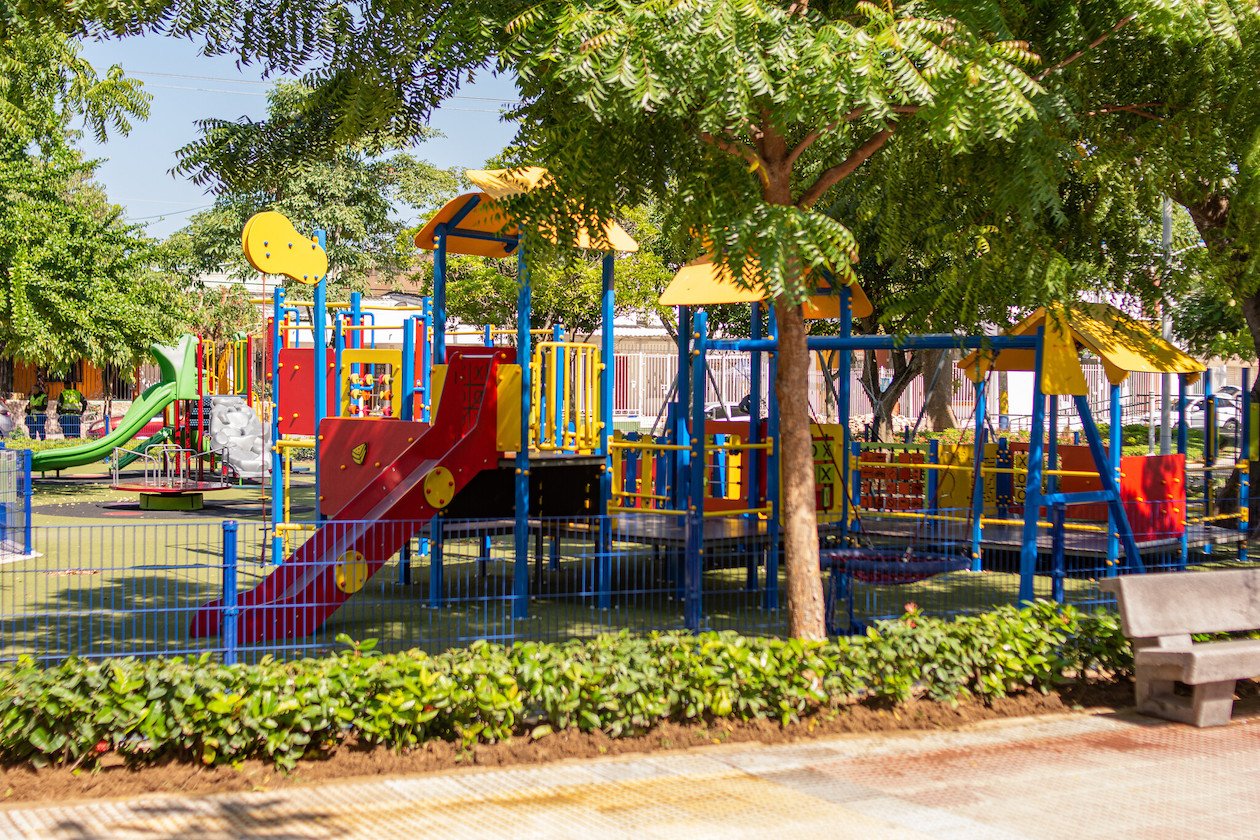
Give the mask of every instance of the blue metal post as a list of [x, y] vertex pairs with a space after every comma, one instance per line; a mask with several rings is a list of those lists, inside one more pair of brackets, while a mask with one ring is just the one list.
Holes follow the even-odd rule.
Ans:
[[513, 578], [513, 618], [528, 619], [529, 553], [528, 524], [530, 496], [530, 452], [531, 374], [531, 319], [532, 307], [530, 277], [525, 244], [522, 240], [518, 247], [517, 314], [517, 361], [521, 369], [520, 443], [515, 458], [515, 529], [514, 536], [515, 564]]
[[237, 538], [238, 524], [234, 521], [225, 521], [222, 526], [223, 552], [223, 589], [221, 622], [223, 646], [223, 660], [225, 665], [237, 664], [238, 654], [237, 617], [239, 612], [238, 603], [237, 568]]
[[971, 545], [972, 571], [978, 572], [982, 570], [981, 546], [983, 526], [984, 500], [984, 479], [982, 470], [984, 463], [986, 440], [985, 416], [986, 412], [986, 380], [982, 377], [975, 385], [975, 431], [972, 484]]
[[[935, 469], [928, 469], [925, 481], [925, 496], [923, 509], [931, 514], [936, 514], [938, 506], [939, 471]], [[939, 439], [930, 439], [926, 462], [930, 465], [938, 465], [940, 461]]]
[[423, 325], [423, 338], [421, 352], [421, 371], [422, 407], [420, 421], [430, 423], [433, 398], [432, 387], [432, 345], [430, 340], [433, 330], [432, 299], [426, 296], [423, 300], [421, 317]]
[[436, 227], [438, 244], [434, 257], [433, 291], [431, 303], [432, 353], [432, 365], [445, 365], [446, 296], [446, 275], [447, 263], [446, 244], [448, 227], [444, 224], [440, 224]]
[[24, 539], [24, 553], [28, 555], [32, 553], [32, 498], [33, 494], [32, 477], [32, 450], [26, 449], [23, 453]]
[[[273, 289], [272, 372], [272, 387], [271, 438], [273, 446], [271, 452], [271, 519], [273, 526], [281, 522], [283, 515], [282, 455], [280, 446], [279, 419], [280, 410], [279, 399], [279, 356], [281, 344], [281, 317], [285, 313], [284, 300], [284, 287], [278, 286]], [[271, 544], [271, 562], [277, 565], [283, 562], [283, 539], [279, 531], [273, 529]]]
[[[767, 391], [768, 405], [767, 439], [774, 444], [767, 459], [766, 494], [771, 509], [767, 526], [767, 542], [766, 579], [764, 591], [763, 606], [766, 610], [776, 610], [780, 607], [779, 577], [778, 573], [780, 557], [780, 460], [781, 442], [779, 428], [779, 405], [776, 391], [778, 354], [777, 349], [769, 355]], [[770, 303], [768, 311], [769, 339], [777, 344], [778, 332], [777, 316], [774, 305]]]
[[1135, 542], [1132, 530], [1120, 500], [1119, 484], [1115, 472], [1108, 468], [1109, 460], [1090, 409], [1087, 397], [1078, 394], [1074, 399], [1092, 457], [1099, 472], [1099, 476], [1109, 508], [1109, 521], [1115, 523], [1115, 530], [1126, 554], [1129, 568], [1138, 572], [1144, 572], [1145, 568]]
[[[1213, 394], [1211, 369], [1207, 368], [1203, 373], [1204, 391], [1204, 414], [1203, 447], [1204, 468], [1203, 513], [1205, 517], [1212, 515], [1212, 484], [1213, 474], [1212, 469], [1215, 465], [1216, 455], [1216, 402]], [[1211, 543], [1204, 546], [1205, 553], [1210, 553]]]
[[1059, 603], [1063, 603], [1065, 596], [1065, 579], [1066, 575], [1065, 552], [1065, 532], [1066, 504], [1062, 502], [1057, 502], [1052, 505], [1050, 513], [1052, 518], [1052, 599]]
[[[1179, 454], [1183, 456], [1183, 465], [1188, 458], [1188, 443], [1186, 379], [1184, 375], [1178, 374], [1178, 411], [1177, 450]], [[1184, 569], [1188, 562], [1188, 530], [1189, 524], [1188, 520], [1180, 538], [1179, 555], [1179, 567]], [[1183, 471], [1183, 485], [1186, 489], [1186, 518], [1189, 519], [1189, 492], [1188, 471]]]
[[[341, 371], [345, 338], [342, 328], [342, 313], [338, 312], [333, 315], [334, 341], [334, 369], [338, 374], [334, 380], [334, 404], [336, 408], [337, 415], [340, 416], [343, 396]], [[351, 390], [350, 401], [354, 401], [354, 394]]]
[[600, 609], [611, 608], [612, 569], [611, 548], [611, 529], [608, 517], [608, 507], [611, 500], [613, 471], [612, 452], [609, 443], [613, 428], [615, 365], [615, 298], [614, 277], [615, 255], [607, 252], [602, 259], [601, 342], [600, 394], [600, 427], [599, 450], [604, 459], [600, 480], [600, 531], [599, 592], [598, 605]]
[[705, 487], [704, 475], [705, 463], [704, 411], [707, 317], [707, 312], [700, 311], [694, 314], [692, 335], [694, 342], [691, 364], [692, 370], [691, 384], [693, 389], [691, 411], [692, 432], [690, 474], [689, 478], [690, 496], [687, 504], [684, 573], [685, 606], [684, 611], [685, 626], [693, 632], [700, 632], [703, 622], [703, 546]]
[[488, 324], [483, 327], [483, 345], [486, 347], [493, 347], [493, 340], [492, 327]]
[[[1123, 436], [1120, 385], [1112, 383], [1109, 390], [1109, 443], [1107, 467], [1110, 471], [1118, 488], [1120, 482], [1120, 477]], [[1115, 513], [1109, 512], [1107, 528], [1106, 554], [1107, 576], [1114, 576], [1117, 572], [1119, 552], [1119, 543]]]
[[[760, 443], [761, 371], [761, 351], [751, 351], [750, 356], [750, 394], [748, 442], [754, 445]], [[748, 483], [747, 508], [752, 509], [761, 508], [759, 476], [760, 459], [758, 450], [748, 450], [746, 454]], [[750, 327], [750, 336], [755, 340], [761, 339], [761, 303], [754, 302], [751, 306]]]
[[[1058, 394], [1049, 395], [1049, 407], [1048, 416], [1049, 422], [1047, 464], [1049, 470], [1058, 470], [1058, 419], [1059, 407]], [[1047, 478], [1047, 488], [1049, 493], [1055, 493], [1058, 489], [1058, 476], [1050, 474]]]
[[[847, 456], [849, 449], [849, 417], [851, 409], [851, 391], [852, 349], [839, 350], [837, 375], [839, 379], [837, 386], [837, 417], [842, 426], [839, 450], [841, 456], [840, 471], [840, 480], [842, 489], [848, 486], [849, 460]], [[841, 335], [845, 337], [852, 336], [852, 293], [847, 283], [840, 291], [840, 323]], [[849, 529], [850, 509], [848, 494], [844, 493], [841, 502], [841, 528], [842, 542], [847, 538]]]
[[[551, 414], [551, 424], [553, 431], [553, 439], [557, 446], [562, 447], [564, 442], [565, 422], [565, 411], [563, 393], [565, 389], [566, 376], [563, 348], [556, 347], [551, 357], [551, 362], [557, 366], [556, 377], [559, 392], [555, 396], [554, 402], [549, 411], [546, 401], [548, 395], [545, 387], [541, 389], [543, 396], [543, 404], [539, 406], [540, 424], [545, 423], [547, 415]], [[557, 323], [553, 328], [551, 337], [553, 342], [562, 342], [564, 337], [563, 327]], [[604, 452], [601, 446], [600, 453]]]
[[[314, 361], [314, 395], [315, 405], [314, 428], [317, 439], [314, 468], [315, 486], [316, 520], [321, 521], [325, 518], [320, 507], [321, 496], [318, 441], [321, 423], [327, 413], [327, 376], [328, 370], [326, 324], [326, 303], [327, 275], [325, 274], [315, 286], [313, 314]], [[315, 235], [321, 248], [326, 248], [326, 233], [322, 230], [316, 230]]]
[[[1241, 466], [1239, 492], [1239, 528], [1242, 538], [1239, 544], [1238, 555], [1240, 561], [1247, 562], [1247, 542], [1249, 527], [1249, 480], [1251, 429], [1251, 395], [1250, 368], [1243, 368], [1241, 372], [1241, 398], [1242, 416], [1239, 428], [1241, 439], [1239, 446], [1240, 455], [1239, 460]], [[29, 482], [29, 468], [27, 474]]]
[[[691, 393], [690, 337], [692, 332], [692, 315], [690, 307], [680, 305], [677, 309], [678, 327], [677, 346], [677, 382], [675, 402], [672, 408], [672, 443], [681, 446], [690, 446], [691, 433], [688, 429], [688, 409]], [[684, 510], [688, 497], [688, 483], [689, 451], [674, 450], [668, 458], [671, 464], [670, 474], [672, 478], [671, 507], [676, 510]]]
[[417, 321], [416, 317], [409, 317], [403, 321], [403, 343], [401, 373], [400, 372], [401, 383], [396, 383], [400, 393], [401, 404], [400, 409], [395, 414], [405, 421], [412, 421], [414, 417], [415, 373], [415, 337]]
[[[1043, 344], [1040, 339], [1035, 354], [1032, 415], [1027, 466], [1020, 561], [1020, 602], [1030, 602], [1035, 598], [1034, 583], [1038, 550], [1037, 545], [1038, 528], [1041, 502], [1041, 486], [1043, 463], [1043, 446], [1045, 411], [1045, 397], [1042, 391]], [[1043, 328], [1038, 327], [1038, 338], [1043, 340]]]

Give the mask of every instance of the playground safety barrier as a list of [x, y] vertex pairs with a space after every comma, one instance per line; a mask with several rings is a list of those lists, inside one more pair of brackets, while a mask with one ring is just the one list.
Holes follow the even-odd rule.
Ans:
[[0, 564], [20, 559], [31, 554], [32, 533], [31, 506], [32, 491], [31, 474], [31, 450], [6, 449], [0, 443]]
[[[733, 630], [748, 634], [784, 634], [788, 616], [777, 599], [766, 603], [768, 543], [740, 517], [710, 520], [700, 579], [688, 580], [682, 560], [683, 547], [667, 526], [671, 517], [594, 517], [529, 520], [529, 564], [517, 566], [513, 523], [506, 520], [437, 520], [424, 524], [405, 549], [370, 579], [357, 572], [354, 558], [342, 558], [335, 580], [354, 593], [330, 618], [304, 637], [285, 638], [284, 625], [303, 603], [253, 604], [249, 593], [272, 573], [269, 530], [259, 522], [98, 525], [35, 527], [29, 552], [0, 565], [0, 661], [26, 655], [47, 663], [77, 657], [188, 655], [210, 652], [229, 662], [319, 655], [339, 648], [337, 635], [377, 639], [383, 651], [417, 648], [435, 651], [484, 639], [502, 642], [580, 638], [613, 631]], [[982, 572], [952, 571], [897, 585], [825, 569], [833, 632], [853, 632], [875, 620], [899, 616], [910, 601], [932, 616], [971, 613], [1018, 601], [1020, 588], [1017, 528], [1009, 548], [989, 547]], [[1108, 566], [1095, 533], [1073, 533], [1053, 524], [1038, 536], [1043, 548], [1033, 582], [1034, 595], [1088, 607], [1109, 602], [1096, 580], [1128, 569]], [[893, 557], [967, 550], [967, 509], [941, 509], [930, 518], [908, 519], [902, 511], [864, 515], [862, 541]], [[1181, 534], [1165, 534], [1142, 545], [1147, 569], [1181, 568]], [[1238, 564], [1231, 553], [1192, 540], [1191, 568]], [[274, 641], [251, 643], [237, 632], [254, 612], [282, 630]], [[189, 629], [210, 602], [218, 631], [191, 639]], [[528, 577], [529, 619], [514, 618], [521, 591], [513, 578], [522, 567]], [[822, 527], [823, 550], [839, 544], [838, 530]], [[333, 535], [367, 523], [318, 523]], [[412, 530], [417, 523], [398, 522], [387, 526]]]

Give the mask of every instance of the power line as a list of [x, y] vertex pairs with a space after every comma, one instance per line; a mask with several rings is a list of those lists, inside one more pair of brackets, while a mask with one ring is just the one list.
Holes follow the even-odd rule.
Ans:
[[[156, 83], [147, 83], [147, 87], [170, 89], [199, 92], [209, 92], [225, 94], [234, 94], [254, 96], [265, 96], [265, 93], [250, 91], [242, 91], [171, 85]], [[464, 108], [456, 106], [439, 106], [438, 111], [455, 111], [485, 113], [500, 114], [500, 110], [480, 108]], [[486, 100], [490, 101], [501, 101], [499, 100]]]
[[[271, 87], [274, 82], [187, 74], [177, 74], [152, 71], [129, 70], [125, 73], [132, 75], [214, 82], [219, 82]], [[511, 100], [503, 98], [480, 97], [453, 95], [446, 99], [465, 101], [490, 102], [500, 103], [506, 105], [518, 105], [522, 103], [518, 100]], [[181, 88], [169, 85], [174, 89], [203, 90], [202, 88]], [[247, 95], [266, 95], [249, 92]], [[154, 87], [165, 87], [159, 84], [153, 84]], [[239, 92], [237, 91], [212, 91], [216, 92]]]
[[176, 211], [172, 211], [165, 213], [142, 217], [129, 218], [129, 221], [143, 221], [180, 215], [203, 209], [206, 209], [214, 206], [213, 204], [209, 204]]

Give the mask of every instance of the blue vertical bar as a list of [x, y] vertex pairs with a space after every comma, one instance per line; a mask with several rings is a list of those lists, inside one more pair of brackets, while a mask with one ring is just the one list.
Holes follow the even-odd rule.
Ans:
[[410, 317], [403, 321], [403, 340], [401, 382], [397, 384], [400, 388], [401, 406], [397, 414], [403, 421], [412, 421], [414, 417], [415, 375], [416, 327], [418, 318]]
[[615, 292], [614, 279], [615, 257], [611, 252], [605, 254], [602, 260], [601, 341], [600, 394], [600, 426], [599, 451], [604, 459], [600, 481], [600, 576], [599, 609], [611, 608], [612, 567], [611, 550], [611, 524], [608, 519], [608, 507], [611, 499], [613, 471], [612, 452], [609, 443], [613, 428], [615, 368]]
[[[692, 316], [690, 307], [680, 306], [678, 310], [677, 384], [674, 404], [672, 408], [673, 424], [672, 433], [673, 443], [680, 446], [690, 446], [690, 434], [688, 430], [688, 408], [691, 394], [689, 349], [692, 330]], [[670, 455], [673, 486], [671, 494], [671, 508], [678, 510], [685, 509], [688, 496], [687, 490], [689, 459], [689, 452], [685, 450], [672, 450]]]
[[483, 327], [483, 345], [486, 347], [493, 347], [493, 340], [492, 327], [488, 324]]
[[[345, 340], [344, 332], [341, 328], [342, 322], [342, 312], [334, 313], [333, 323], [334, 335], [334, 369], [337, 373], [334, 382], [334, 404], [337, 408], [337, 413], [340, 417], [343, 396], [341, 375], [343, 351]], [[353, 390], [349, 395], [352, 402], [354, 398]]]
[[780, 535], [780, 461], [781, 443], [779, 429], [779, 407], [776, 388], [778, 357], [777, 343], [778, 331], [777, 316], [774, 305], [770, 303], [768, 310], [769, 339], [776, 342], [776, 348], [769, 356], [767, 391], [768, 401], [767, 439], [773, 446], [767, 459], [766, 494], [771, 509], [767, 529], [767, 540], [768, 546], [763, 606], [768, 610], [776, 610], [780, 607], [779, 586]]
[[[848, 485], [849, 460], [847, 456], [849, 449], [849, 418], [851, 407], [851, 388], [852, 350], [846, 349], [839, 352], [837, 375], [839, 379], [837, 385], [837, 417], [842, 426], [839, 450], [841, 456], [840, 479], [842, 489]], [[843, 337], [852, 336], [852, 293], [847, 283], [840, 291], [840, 330]], [[843, 542], [849, 531], [850, 505], [848, 493], [842, 495], [841, 533]]]
[[[321, 423], [327, 413], [327, 376], [328, 372], [326, 324], [326, 305], [327, 275], [325, 274], [315, 286], [313, 314], [314, 362], [314, 393], [315, 407], [314, 426], [317, 442], [314, 467], [315, 485], [316, 520], [321, 521], [325, 518], [320, 507], [321, 496], [318, 441]], [[326, 233], [322, 230], [316, 230], [315, 234], [321, 248], [326, 248]]]
[[446, 294], [447, 256], [446, 252], [447, 224], [438, 224], [437, 229], [438, 244], [434, 258], [433, 292], [431, 303], [432, 355], [431, 363], [435, 365], [445, 364]]
[[981, 546], [983, 526], [984, 498], [984, 481], [982, 469], [984, 464], [985, 448], [986, 378], [981, 378], [975, 385], [975, 431], [972, 480], [971, 545], [972, 571], [978, 572], [982, 570]]
[[[1120, 399], [1120, 385], [1110, 383], [1109, 394], [1109, 444], [1107, 465], [1118, 487], [1120, 480], [1120, 474], [1122, 451], [1122, 415]], [[1117, 572], [1119, 552], [1119, 542], [1117, 532], [1118, 524], [1113, 511], [1109, 508], [1107, 528], [1106, 554], [1107, 576], [1114, 576]]]
[[[271, 520], [274, 526], [281, 522], [283, 515], [283, 491], [282, 478], [283, 468], [281, 450], [279, 446], [279, 356], [281, 344], [281, 316], [285, 314], [284, 299], [284, 287], [278, 286], [273, 289], [272, 369], [272, 394], [271, 439], [272, 443], [271, 460]], [[278, 530], [273, 530], [271, 545], [271, 562], [277, 565], [283, 562], [283, 538]]]
[[[1058, 423], [1059, 403], [1057, 394], [1049, 395], [1049, 407], [1048, 416], [1049, 422], [1047, 463], [1050, 470], [1058, 470]], [[1054, 493], [1058, 491], [1058, 476], [1050, 474], [1047, 478], [1047, 492]]]
[[1127, 516], [1120, 501], [1119, 485], [1115, 474], [1108, 467], [1109, 459], [1094, 420], [1087, 398], [1078, 394], [1074, 399], [1092, 457], [1098, 472], [1103, 491], [1107, 495], [1110, 520], [1116, 523], [1116, 531], [1126, 553], [1130, 570], [1142, 573], [1146, 570], [1137, 547]]
[[[761, 351], [752, 351], [750, 355], [750, 394], [748, 442], [754, 445], [760, 443], [761, 372]], [[747, 508], [754, 509], [761, 507], [759, 468], [760, 468], [760, 450], [747, 450], [746, 455], [747, 466], [746, 473], [748, 479]], [[750, 327], [750, 338], [758, 341], [761, 337], [761, 303], [754, 302], [751, 306]], [[750, 513], [750, 518], [757, 515]]]
[[[1009, 513], [1009, 506], [1013, 504], [1014, 488], [1014, 475], [1009, 473], [995, 473], [995, 500], [998, 518], [1006, 519]], [[1009, 445], [1009, 440], [1005, 437], [1000, 437], [997, 442], [997, 450], [995, 462], [996, 467], [1004, 469], [1011, 469], [1014, 465], [1014, 460]], [[1034, 400], [1038, 397], [1034, 393]]]
[[[1205, 517], [1212, 515], [1212, 487], [1213, 469], [1216, 458], [1216, 431], [1215, 427], [1216, 415], [1216, 404], [1213, 394], [1211, 368], [1206, 368], [1203, 374], [1204, 390], [1204, 417], [1203, 440], [1204, 477], [1203, 500], [1203, 513]], [[1204, 547], [1206, 553], [1210, 553], [1210, 543]]]
[[223, 661], [225, 665], [237, 664], [238, 652], [237, 616], [239, 612], [238, 603], [237, 568], [237, 538], [238, 524], [234, 521], [225, 521], [222, 526], [223, 552], [223, 589], [221, 622], [223, 646]]
[[704, 430], [705, 418], [704, 414], [707, 312], [695, 312], [693, 323], [694, 347], [692, 351], [691, 457], [689, 482], [690, 496], [687, 504], [684, 573], [685, 606], [684, 611], [685, 626], [693, 632], [700, 632], [703, 622], [703, 545], [705, 494], [705, 482], [704, 478], [705, 460], [704, 450], [706, 437]]
[[[1239, 447], [1240, 456], [1239, 461], [1245, 466], [1240, 472], [1239, 499], [1239, 529], [1242, 537], [1238, 551], [1239, 561], [1247, 562], [1247, 542], [1249, 527], [1249, 484], [1251, 428], [1251, 369], [1243, 368], [1241, 372], [1241, 398], [1242, 416], [1239, 428], [1241, 439]], [[29, 483], [29, 468], [26, 475]]]
[[432, 609], [441, 607], [444, 601], [444, 537], [441, 513], [440, 512], [429, 522], [429, 551], [430, 555], [429, 564], [429, 605]]
[[1041, 486], [1043, 463], [1043, 443], [1045, 419], [1045, 397], [1042, 391], [1043, 385], [1042, 369], [1043, 365], [1044, 328], [1039, 326], [1037, 347], [1035, 353], [1032, 414], [1026, 480], [1020, 560], [1020, 577], [1019, 598], [1021, 602], [1030, 602], [1035, 598], [1034, 583], [1038, 550], [1037, 543], [1037, 532], [1041, 502]]
[[[1188, 433], [1186, 411], [1187, 407], [1186, 380], [1184, 375], [1178, 374], [1178, 413], [1177, 446], [1178, 453], [1183, 456], [1183, 466], [1188, 458]], [[1187, 521], [1180, 538], [1179, 561], [1179, 567], [1184, 569], [1188, 562], [1189, 493], [1188, 470], [1183, 469], [1183, 483], [1186, 498], [1185, 517]]]
[[431, 406], [433, 401], [432, 384], [432, 346], [430, 340], [433, 330], [432, 301], [431, 297], [424, 297], [422, 304], [422, 311], [421, 315], [423, 327], [421, 347], [421, 367], [420, 386], [423, 394], [420, 420], [427, 423], [431, 421]]
[[[935, 469], [927, 469], [925, 481], [925, 496], [923, 509], [931, 514], [936, 514], [938, 503], [939, 471]], [[939, 465], [940, 461], [939, 452], [939, 440], [934, 438], [929, 441], [927, 460], [928, 465]]]
[[32, 553], [32, 497], [33, 493], [32, 480], [32, 450], [27, 449], [23, 451], [23, 475], [24, 532], [24, 553], [28, 555]]
[[[351, 308], [350, 313], [352, 326], [361, 326], [364, 324], [362, 311], [361, 300], [362, 296], [360, 292], [353, 292], [351, 295]], [[350, 337], [350, 342], [349, 346], [354, 349], [359, 349], [363, 347], [362, 330], [352, 330]], [[356, 365], [355, 372], [359, 372], [359, 368]]]
[[530, 430], [531, 392], [531, 319], [532, 307], [530, 278], [525, 243], [521, 241], [518, 248], [517, 313], [517, 361], [521, 370], [520, 444], [515, 457], [515, 528], [514, 537], [515, 563], [513, 577], [513, 618], [528, 619], [529, 552], [528, 525], [530, 494]]
[[1051, 513], [1052, 527], [1052, 599], [1058, 603], [1063, 603], [1065, 599], [1065, 581], [1066, 575], [1065, 552], [1065, 532], [1066, 504], [1062, 502], [1055, 502], [1052, 507]]
[[[565, 422], [565, 401], [563, 397], [566, 390], [566, 375], [563, 349], [556, 347], [548, 360], [557, 366], [556, 373], [557, 391], [556, 395], [548, 395], [545, 380], [541, 389], [543, 403], [539, 407], [540, 425], [551, 414], [552, 436], [556, 445], [562, 447], [564, 443]], [[563, 328], [557, 324], [553, 326], [552, 341], [559, 342], [563, 340]], [[553, 405], [548, 406], [546, 402], [549, 396], [554, 396]], [[539, 376], [544, 375], [540, 366]], [[600, 453], [604, 452], [601, 446]]]

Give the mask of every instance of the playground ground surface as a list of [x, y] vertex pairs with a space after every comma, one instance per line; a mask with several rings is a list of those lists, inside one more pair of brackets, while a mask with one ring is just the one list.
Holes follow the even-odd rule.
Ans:
[[[968, 703], [954, 709], [919, 702], [888, 709], [857, 708], [830, 721], [812, 719], [793, 726], [663, 726], [644, 738], [621, 741], [559, 733], [533, 743], [487, 746], [465, 756], [430, 746], [408, 755], [344, 749], [328, 761], [305, 764], [290, 778], [258, 766], [205, 770], [171, 764], [138, 772], [120, 767], [94, 772], [6, 770], [7, 803], [0, 806], [0, 838], [207, 838], [535, 838], [841, 838], [845, 840], [1019, 840], [1023, 838], [1254, 838], [1260, 835], [1260, 800], [1254, 795], [1260, 772], [1260, 703], [1254, 683], [1245, 687], [1230, 726], [1202, 731], [1106, 707], [1129, 702], [1132, 686], [1122, 684], [1051, 696], [1059, 705], [1016, 696], [972, 717]], [[1078, 701], [1102, 704], [1080, 712], [1068, 707]]]

